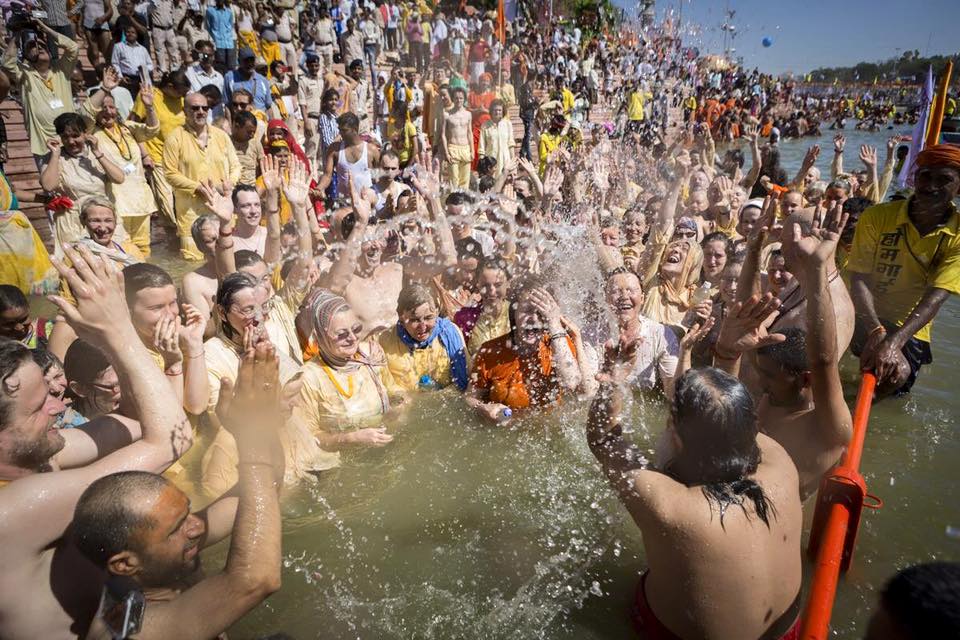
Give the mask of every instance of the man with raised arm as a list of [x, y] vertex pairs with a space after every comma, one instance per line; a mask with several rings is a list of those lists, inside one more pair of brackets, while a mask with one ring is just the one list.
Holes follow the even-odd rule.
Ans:
[[724, 321], [714, 351], [716, 364], [735, 374], [742, 354], [753, 351], [753, 366], [763, 392], [757, 411], [761, 430], [785, 448], [798, 468], [801, 499], [805, 499], [816, 492], [823, 474], [835, 465], [852, 435], [850, 411], [844, 399], [838, 370], [837, 321], [829, 277], [837, 242], [846, 219], [840, 205], [835, 205], [822, 224], [818, 216], [805, 234], [800, 222], [790, 222], [782, 235], [784, 250], [805, 297], [806, 328], [789, 327], [764, 335], [776, 316], [776, 298], [768, 304], [756, 296], [733, 306]]
[[802, 514], [796, 469], [782, 447], [759, 431], [752, 397], [743, 385], [732, 376], [713, 368], [688, 370], [677, 380], [665, 437], [671, 439], [674, 453], [662, 469], [651, 469], [637, 450], [624, 439], [620, 418], [626, 392], [624, 382], [634, 367], [631, 361], [606, 360], [601, 387], [591, 406], [587, 428], [588, 444], [643, 535], [648, 567], [637, 588], [633, 610], [634, 625], [641, 637], [695, 640], [744, 640], [794, 638], [798, 634], [801, 580], [801, 542]]
[[847, 265], [851, 278], [851, 291], [856, 313], [856, 325], [852, 345], [853, 354], [860, 356], [861, 368], [877, 373], [879, 395], [907, 393], [915, 382], [921, 367], [933, 361], [930, 346], [932, 321], [945, 301], [960, 289], [960, 218], [953, 200], [960, 192], [960, 146], [944, 144], [929, 147], [917, 156], [914, 195], [908, 199], [877, 205], [864, 211], [858, 222]]
[[59, 297], [52, 298], [79, 337], [100, 348], [112, 362], [123, 388], [123, 396], [132, 400], [140, 422], [111, 413], [80, 428], [60, 430], [55, 427], [56, 416], [64, 405], [49, 394], [41, 371], [26, 348], [9, 341], [0, 341], [0, 483], [0, 543], [3, 549], [3, 570], [0, 574], [0, 636], [6, 639], [73, 638], [83, 633], [96, 609], [102, 576], [65, 541], [64, 535], [80, 495], [91, 483], [111, 473], [134, 470], [162, 473], [192, 445], [192, 432], [182, 407], [162, 371], [156, 367], [133, 327], [125, 300], [122, 275], [110, 261], [93, 256], [85, 247], [78, 250], [64, 249], [74, 267], [57, 266], [77, 301], [74, 305]]
[[[273, 345], [264, 340], [244, 353], [235, 387], [228, 379], [223, 379], [217, 413], [237, 442], [239, 479], [234, 491], [238, 498], [225, 496], [199, 513], [191, 513], [189, 498], [160, 475], [138, 471], [111, 474], [94, 482], [78, 500], [73, 523], [73, 538], [81, 552], [109, 575], [105, 596], [87, 639], [94, 640], [128, 637], [116, 622], [122, 619], [123, 605], [113, 606], [106, 592], [120, 584], [142, 594], [145, 603], [140, 630], [131, 636], [141, 640], [208, 640], [223, 632], [281, 586], [281, 522], [278, 494], [283, 479], [284, 459], [276, 428], [276, 416], [280, 414], [278, 362]], [[224, 570], [202, 580], [199, 551], [229, 534], [232, 525], [232, 539]]]

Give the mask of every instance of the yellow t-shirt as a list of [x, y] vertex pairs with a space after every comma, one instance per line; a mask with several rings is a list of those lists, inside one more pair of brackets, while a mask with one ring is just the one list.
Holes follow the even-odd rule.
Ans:
[[412, 391], [418, 388], [419, 379], [424, 375], [429, 375], [441, 388], [450, 385], [452, 381], [450, 359], [439, 338], [434, 340], [427, 348], [412, 350], [401, 341], [395, 329], [381, 334], [379, 340], [387, 359], [387, 365], [396, 386], [405, 391]]
[[[163, 154], [164, 142], [169, 135], [185, 123], [185, 115], [182, 98], [170, 98], [165, 95], [160, 88], [154, 87], [154, 104], [159, 124], [159, 134], [144, 141], [143, 145], [154, 161], [159, 165], [163, 163]], [[142, 101], [138, 96], [131, 112], [145, 121], [146, 115], [146, 110]]]
[[627, 116], [630, 121], [643, 121], [645, 118], [644, 104], [646, 99], [652, 98], [652, 94], [638, 90], [630, 94], [627, 112]]
[[[960, 216], [955, 209], [946, 224], [922, 237], [908, 217], [909, 199], [869, 207], [860, 217], [847, 264], [847, 271], [871, 275], [875, 308], [880, 318], [901, 325], [929, 288], [934, 287], [944, 289], [952, 293], [960, 293]], [[916, 332], [915, 338], [930, 342], [931, 322]]]

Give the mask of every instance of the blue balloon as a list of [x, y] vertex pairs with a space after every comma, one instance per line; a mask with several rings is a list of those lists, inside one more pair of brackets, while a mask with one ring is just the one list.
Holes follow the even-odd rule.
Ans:
[[773, 42], [772, 38], [768, 36], [764, 36], [762, 40], [762, 45], [767, 48], [772, 46]]

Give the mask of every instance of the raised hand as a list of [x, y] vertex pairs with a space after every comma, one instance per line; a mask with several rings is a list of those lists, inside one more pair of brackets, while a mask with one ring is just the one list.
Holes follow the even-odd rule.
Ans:
[[886, 144], [887, 152], [888, 155], [892, 155], [897, 147], [904, 139], [901, 135], [897, 134], [889, 138]]
[[561, 314], [559, 306], [552, 295], [544, 289], [540, 288], [534, 288], [530, 294], [530, 301], [539, 314], [546, 320], [549, 329], [551, 333], [555, 333], [565, 331], [561, 320]]
[[753, 125], [749, 125], [744, 128], [743, 136], [748, 142], [752, 146], [758, 144], [759, 135], [759, 131], [757, 127]]
[[351, 203], [355, 214], [357, 218], [356, 223], [358, 230], [362, 232], [366, 226], [371, 214], [371, 205], [362, 195], [357, 189], [352, 176], [348, 174], [348, 185], [351, 196]]
[[141, 85], [141, 87], [138, 94], [142, 103], [147, 107], [150, 107], [154, 105], [154, 95], [153, 91], [152, 86], [147, 86]]
[[208, 181], [207, 183], [201, 183], [197, 190], [197, 194], [203, 199], [206, 205], [220, 220], [222, 224], [232, 224], [233, 220], [234, 208], [232, 199], [222, 194]]
[[524, 171], [529, 176], [535, 175], [537, 170], [534, 164], [529, 160], [525, 158], [520, 157], [517, 161], [520, 169]]
[[64, 245], [64, 254], [73, 266], [69, 267], [57, 258], [52, 259], [53, 264], [70, 289], [76, 302], [69, 302], [61, 296], [52, 295], [47, 298], [57, 305], [70, 326], [80, 338], [102, 349], [112, 339], [137, 340], [130, 318], [124, 294], [123, 275], [112, 260], [93, 255], [88, 248], [82, 245], [75, 249], [69, 245]]
[[560, 186], [562, 185], [564, 177], [563, 172], [559, 167], [552, 166], [547, 169], [543, 183], [544, 193], [546, 195], [553, 195], [559, 193]]
[[859, 155], [860, 159], [868, 169], [873, 169], [877, 163], [877, 148], [867, 145], [861, 145]]
[[434, 158], [433, 154], [431, 150], [425, 149], [421, 153], [418, 159], [417, 169], [413, 174], [411, 178], [411, 183], [421, 196], [425, 198], [439, 197], [441, 180], [440, 177], [440, 164], [438, 159]]
[[803, 166], [809, 168], [814, 166], [820, 154], [821, 149], [820, 146], [815, 144], [808, 149], [805, 155], [803, 162]]
[[849, 217], [849, 213], [843, 213], [841, 203], [836, 203], [824, 214], [819, 206], [815, 211], [812, 226], [809, 234], [803, 234], [801, 226], [797, 223], [793, 223], [789, 233], [782, 234], [782, 251], [789, 264], [798, 266], [797, 275], [804, 275], [805, 270], [819, 268], [831, 262], [844, 227]]
[[715, 324], [715, 317], [711, 316], [705, 320], [692, 326], [684, 335], [680, 342], [680, 346], [681, 350], [690, 351], [695, 345], [703, 340], [710, 332]]
[[101, 88], [107, 93], [109, 93], [120, 84], [120, 75], [112, 65], [107, 65], [105, 68], [101, 78]]
[[100, 151], [100, 146], [99, 139], [91, 134], [84, 134], [84, 140], [91, 152], [95, 155]]
[[787, 338], [781, 334], [769, 334], [768, 329], [779, 314], [780, 300], [768, 293], [762, 296], [755, 295], [745, 301], [734, 304], [722, 323], [717, 342], [717, 349], [732, 355], [782, 342]]
[[62, 148], [62, 143], [58, 136], [57, 137], [49, 138], [46, 142], [46, 146], [50, 151], [52, 155], [60, 155]]
[[189, 304], [183, 304], [182, 308], [185, 318], [178, 331], [178, 341], [180, 348], [186, 358], [203, 357], [203, 338], [208, 319], [195, 307]]
[[[222, 379], [216, 413], [221, 422], [234, 436], [238, 442], [263, 439], [272, 440], [276, 437], [276, 429], [270, 427], [284, 422], [275, 418], [280, 414], [280, 401], [279, 367], [275, 347], [268, 341], [259, 341], [253, 346], [245, 349], [242, 356], [236, 383], [227, 378]], [[242, 460], [240, 462], [267, 462], [263, 461]]]
[[834, 152], [837, 154], [842, 154], [845, 146], [845, 136], [839, 133], [834, 136], [833, 142], [834, 146]]
[[260, 163], [261, 171], [261, 176], [263, 180], [264, 186], [267, 191], [278, 191], [281, 187], [281, 181], [279, 163], [273, 156], [268, 154], [264, 156]]
[[779, 230], [776, 214], [777, 212], [777, 199], [769, 195], [764, 198], [761, 217], [751, 234], [747, 239], [748, 244], [750, 248], [757, 250], [761, 248], [770, 234]]
[[293, 159], [286, 178], [282, 179], [284, 194], [292, 207], [299, 207], [304, 206], [307, 202], [309, 194], [309, 180], [305, 164], [297, 159]]

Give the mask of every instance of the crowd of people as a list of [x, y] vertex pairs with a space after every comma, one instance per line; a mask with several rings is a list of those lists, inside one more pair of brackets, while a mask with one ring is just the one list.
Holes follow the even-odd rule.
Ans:
[[[5, 177], [0, 185], [0, 535], [7, 560], [0, 581], [0, 637], [215, 638], [281, 586], [281, 501], [285, 489], [351, 462], [347, 452], [392, 444], [391, 426], [422, 393], [458, 395], [483, 423], [504, 428], [567, 403], [590, 407], [585, 439], [645, 539], [647, 563], [630, 613], [643, 638], [798, 638], [801, 606], [803, 510], [851, 441], [851, 418], [837, 367], [848, 351], [879, 377], [878, 397], [907, 394], [931, 359], [931, 323], [946, 300], [960, 289], [960, 147], [936, 144], [916, 156], [911, 193], [889, 189], [906, 156], [891, 136], [882, 167], [873, 146], [857, 150], [863, 170], [844, 170], [845, 137], [836, 134], [830, 176], [820, 176], [816, 144], [791, 176], [781, 164], [779, 138], [811, 135], [831, 106], [757, 70], [711, 65], [666, 29], [592, 33], [570, 23], [513, 20], [499, 34], [494, 15], [404, 0], [258, 3], [88, 0], [71, 14], [63, 0], [43, 0], [46, 18], [9, 37], [0, 80], [20, 99], [53, 239], [51, 255]], [[960, 566], [940, 562], [906, 569], [886, 586], [866, 638], [956, 637]], [[652, 459], [624, 433], [632, 396], [665, 402], [671, 413]], [[200, 572], [199, 551], [231, 536], [225, 568], [212, 576]], [[188, 272], [176, 278], [150, 258], [174, 238]], [[571, 257], [601, 285], [587, 292], [564, 288]], [[866, 99], [848, 105], [858, 119], [892, 106]], [[36, 314], [30, 296], [44, 294], [58, 307], [53, 318]], [[79, 64], [78, 21], [90, 66]]]

